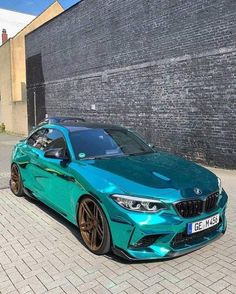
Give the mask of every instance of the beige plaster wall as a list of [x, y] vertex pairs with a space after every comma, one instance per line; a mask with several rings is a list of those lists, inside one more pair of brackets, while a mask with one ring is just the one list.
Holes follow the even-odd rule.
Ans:
[[11, 101], [12, 97], [12, 86], [11, 65], [11, 51], [12, 39], [9, 39], [7, 42], [0, 47], [0, 123], [2, 122], [10, 128], [8, 129], [12, 129], [12, 121], [11, 117], [12, 109]]
[[0, 87], [1, 91], [0, 112], [0, 123], [2, 122], [6, 125], [6, 130], [12, 132], [22, 134], [28, 134], [27, 111], [26, 86], [26, 73], [25, 50], [25, 35], [32, 31], [46, 22], [63, 12], [62, 6], [56, 1], [46, 10], [29, 24], [14, 37], [0, 47]]

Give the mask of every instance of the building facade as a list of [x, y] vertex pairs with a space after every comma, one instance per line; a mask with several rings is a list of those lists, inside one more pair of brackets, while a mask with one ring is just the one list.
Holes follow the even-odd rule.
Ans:
[[0, 123], [4, 123], [7, 131], [22, 134], [28, 134], [28, 121], [26, 93], [26, 76], [25, 53], [25, 35], [51, 19], [61, 13], [64, 10], [58, 2], [54, 2], [50, 7], [37, 17], [35, 18], [13, 37], [7, 40], [0, 48]]
[[133, 128], [141, 132], [150, 142], [154, 143], [160, 148], [212, 165], [232, 168], [236, 168], [236, 1], [223, 0], [178, 0], [174, 1], [158, 0], [126, 0], [122, 1], [112, 0], [84, 0], [30, 34], [26, 38], [27, 88], [29, 119], [29, 127], [46, 115], [78, 115], [90, 120], [117, 123]]

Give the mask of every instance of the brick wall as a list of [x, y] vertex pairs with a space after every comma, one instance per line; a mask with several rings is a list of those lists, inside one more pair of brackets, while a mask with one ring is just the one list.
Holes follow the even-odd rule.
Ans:
[[[116, 123], [131, 127], [141, 132], [147, 139], [161, 148], [213, 165], [232, 168], [236, 166], [236, 1], [232, 0], [219, 1], [187, 0], [84, 0], [57, 18], [28, 35], [26, 39], [28, 106], [32, 107], [33, 91], [38, 92], [38, 101], [45, 101], [46, 111], [49, 115], [79, 115], [90, 120]], [[95, 104], [96, 110], [91, 109], [91, 104]]]

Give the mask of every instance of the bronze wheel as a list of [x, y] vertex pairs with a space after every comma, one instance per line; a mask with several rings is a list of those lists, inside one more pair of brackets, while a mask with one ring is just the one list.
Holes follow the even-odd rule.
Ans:
[[81, 200], [78, 213], [78, 223], [80, 230], [81, 235], [84, 242], [90, 251], [96, 254], [103, 254], [107, 253], [110, 249], [110, 234], [107, 221], [105, 216], [102, 210], [96, 200], [95, 200], [90, 197], [86, 197]]
[[13, 193], [17, 196], [19, 197], [24, 195], [22, 182], [20, 173], [18, 168], [16, 164], [12, 164], [11, 171], [10, 188]]

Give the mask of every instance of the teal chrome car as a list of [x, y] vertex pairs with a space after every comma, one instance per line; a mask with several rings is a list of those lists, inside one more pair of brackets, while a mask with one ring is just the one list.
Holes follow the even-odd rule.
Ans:
[[45, 124], [35, 129], [28, 138], [19, 142], [13, 150], [12, 158], [10, 186], [13, 193], [17, 196], [27, 195], [36, 198], [55, 210], [75, 225], [79, 227], [82, 238], [89, 250], [96, 254], [105, 254], [112, 250], [115, 254], [128, 259], [148, 259], [169, 258], [188, 253], [201, 247], [221, 236], [226, 231], [226, 222], [225, 211], [228, 197], [222, 188], [220, 180], [210, 171], [192, 162], [168, 153], [155, 150], [146, 143], [135, 133], [122, 127], [84, 122], [69, 123], [63, 124]]

